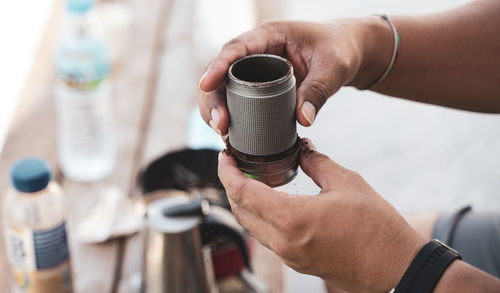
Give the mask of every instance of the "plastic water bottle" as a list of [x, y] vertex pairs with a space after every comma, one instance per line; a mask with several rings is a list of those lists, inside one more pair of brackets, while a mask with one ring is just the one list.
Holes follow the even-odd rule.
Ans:
[[188, 118], [185, 136], [186, 146], [191, 149], [212, 149], [220, 151], [225, 148], [225, 144], [222, 138], [206, 124], [200, 114], [198, 107], [195, 107], [191, 112]]
[[62, 39], [56, 51], [55, 60], [58, 78], [55, 91], [58, 134], [58, 146], [59, 162], [64, 175], [68, 178], [78, 181], [93, 181], [101, 179], [110, 174], [114, 168], [116, 152], [111, 101], [111, 90], [108, 78], [111, 61], [104, 42], [91, 34], [89, 27], [87, 14], [94, 2], [90, 0], [67, 0], [67, 12], [62, 34]]
[[72, 292], [72, 285], [69, 253], [66, 233], [64, 196], [58, 184], [51, 180], [50, 168], [44, 160], [36, 158], [26, 158], [15, 163], [11, 169], [11, 179], [13, 187], [8, 190], [3, 200], [2, 213], [2, 226], [6, 244], [7, 256], [11, 269], [11, 291], [17, 293], [45, 293]]

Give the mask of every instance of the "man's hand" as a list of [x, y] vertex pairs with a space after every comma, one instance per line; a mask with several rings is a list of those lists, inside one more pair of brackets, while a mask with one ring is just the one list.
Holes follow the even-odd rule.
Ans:
[[219, 160], [219, 176], [226, 189], [235, 218], [244, 226], [263, 244], [278, 254], [287, 265], [300, 272], [320, 276], [326, 281], [353, 292], [387, 292], [397, 284], [411, 261], [426, 241], [422, 236], [412, 229], [399, 213], [367, 184], [358, 174], [339, 165], [324, 155], [316, 151], [309, 140], [304, 140], [301, 149], [301, 168], [322, 189], [318, 196], [292, 195], [277, 191], [260, 182], [246, 177], [238, 168], [233, 158], [225, 152], [221, 153]]
[[[238, 59], [247, 55], [265, 53], [283, 56], [292, 62], [297, 82], [297, 103], [296, 114], [298, 122], [306, 127], [312, 125], [317, 113], [329, 97], [335, 93], [340, 87], [352, 81], [361, 65], [364, 54], [363, 47], [367, 38], [362, 34], [366, 32], [359, 29], [365, 21], [340, 20], [329, 22], [320, 23], [304, 22], [280, 22], [268, 23], [258, 26], [252, 30], [243, 34], [227, 43], [216, 58], [209, 65], [199, 84], [199, 99], [200, 111], [205, 121], [221, 135], [226, 134], [229, 121], [226, 105], [225, 82], [229, 66]], [[379, 21], [375, 18], [369, 18], [369, 21]]]

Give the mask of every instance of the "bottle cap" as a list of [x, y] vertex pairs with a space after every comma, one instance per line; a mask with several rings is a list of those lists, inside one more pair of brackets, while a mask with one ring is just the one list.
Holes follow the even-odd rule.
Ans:
[[36, 158], [25, 158], [15, 162], [11, 169], [11, 177], [12, 183], [16, 190], [26, 193], [30, 193], [37, 192], [46, 188], [48, 184], [51, 179], [51, 173], [49, 164], [44, 160], [40, 158]]
[[66, 3], [67, 10], [73, 13], [78, 14], [83, 14], [90, 10], [94, 3], [94, 0], [67, 0]]

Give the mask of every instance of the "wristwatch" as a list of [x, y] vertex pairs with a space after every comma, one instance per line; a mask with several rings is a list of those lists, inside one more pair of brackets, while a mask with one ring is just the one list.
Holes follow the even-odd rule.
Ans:
[[428, 242], [418, 253], [409, 266], [396, 288], [392, 289], [389, 293], [431, 293], [439, 281], [441, 277], [450, 264], [457, 259], [462, 259], [461, 254], [455, 250], [438, 240], [435, 239]]

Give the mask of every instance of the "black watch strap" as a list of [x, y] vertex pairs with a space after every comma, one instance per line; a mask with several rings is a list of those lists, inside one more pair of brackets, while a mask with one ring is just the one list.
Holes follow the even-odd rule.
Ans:
[[431, 293], [439, 281], [444, 272], [453, 261], [457, 259], [462, 259], [461, 255], [456, 251], [436, 239], [429, 242], [420, 250], [406, 271], [401, 280], [395, 289], [394, 293]]

